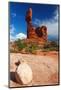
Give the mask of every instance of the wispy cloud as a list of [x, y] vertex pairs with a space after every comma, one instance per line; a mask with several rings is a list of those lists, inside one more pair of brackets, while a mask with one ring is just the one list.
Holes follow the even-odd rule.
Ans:
[[15, 30], [16, 30], [13, 24], [11, 25], [10, 26], [10, 41], [14, 41], [18, 39], [24, 39], [28, 36], [27, 35], [23, 33], [19, 33], [15, 35]]
[[56, 9], [53, 13], [53, 18], [52, 18], [46, 20], [42, 20], [42, 21], [39, 19], [37, 17], [33, 23], [36, 25], [40, 26], [44, 25], [47, 26], [48, 35], [54, 36], [58, 37], [58, 9]]
[[13, 18], [16, 17], [16, 13], [11, 13], [11, 14]]
[[10, 35], [10, 41], [15, 41], [17, 39], [12, 35]]
[[15, 39], [14, 35], [15, 29], [14, 25], [12, 23], [10, 26], [10, 41], [14, 41]]
[[11, 24], [10, 27], [10, 34], [14, 34], [15, 30], [15, 28], [13, 24]]

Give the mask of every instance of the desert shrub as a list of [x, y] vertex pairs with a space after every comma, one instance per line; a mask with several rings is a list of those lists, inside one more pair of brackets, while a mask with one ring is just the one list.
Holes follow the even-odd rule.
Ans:
[[26, 47], [26, 44], [19, 39], [16, 41], [15, 42], [19, 51]]
[[51, 41], [50, 44], [51, 47], [58, 47], [58, 45], [56, 41]]
[[48, 49], [50, 47], [49, 42], [46, 42], [43, 47], [44, 49]]
[[30, 45], [26, 47], [26, 52], [32, 53], [36, 53], [35, 52], [38, 48], [38, 46], [34, 44], [30, 44]]
[[17, 53], [17, 50], [10, 49], [10, 53]]
[[58, 51], [59, 47], [57, 42], [55, 41], [51, 41], [50, 46], [52, 51], [53, 50]]
[[49, 41], [51, 42], [47, 42], [45, 43], [43, 48], [41, 49], [44, 51], [58, 51], [58, 45], [56, 41]]

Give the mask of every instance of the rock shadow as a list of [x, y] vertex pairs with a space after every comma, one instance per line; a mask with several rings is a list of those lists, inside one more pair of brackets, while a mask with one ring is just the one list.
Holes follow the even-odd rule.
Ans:
[[21, 85], [22, 85], [22, 84], [21, 80], [20, 83], [17, 82], [19, 81], [17, 81], [15, 76], [15, 72], [10, 72], [10, 80], [11, 80], [16, 83]]
[[13, 82], [17, 82], [16, 78], [15, 77], [15, 72], [10, 72], [10, 80], [15, 81]]

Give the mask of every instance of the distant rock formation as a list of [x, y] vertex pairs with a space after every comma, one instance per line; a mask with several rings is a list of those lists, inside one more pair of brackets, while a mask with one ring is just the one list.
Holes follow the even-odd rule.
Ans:
[[37, 28], [32, 25], [32, 8], [29, 8], [27, 12], [26, 11], [26, 15], [25, 19], [27, 23], [27, 39], [29, 39], [30, 41], [30, 39], [38, 42], [39, 43], [46, 42], [47, 40], [47, 27], [45, 26], [37, 27]]

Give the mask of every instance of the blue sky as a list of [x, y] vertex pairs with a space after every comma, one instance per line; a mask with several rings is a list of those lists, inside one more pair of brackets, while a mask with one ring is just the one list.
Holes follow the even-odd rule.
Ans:
[[10, 33], [10, 40], [14, 40], [18, 38], [23, 39], [21, 38], [26, 38], [27, 32], [27, 27], [25, 19], [26, 11], [29, 9], [27, 8], [32, 8], [33, 15], [32, 16], [32, 21], [33, 25], [38, 26], [42, 26], [43, 25], [47, 26], [48, 34], [48, 36], [54, 37], [58, 38], [58, 17], [59, 15], [58, 10], [59, 6], [58, 5], [54, 5], [42, 4], [36, 4], [24, 3], [10, 2], [9, 5], [9, 19]]

